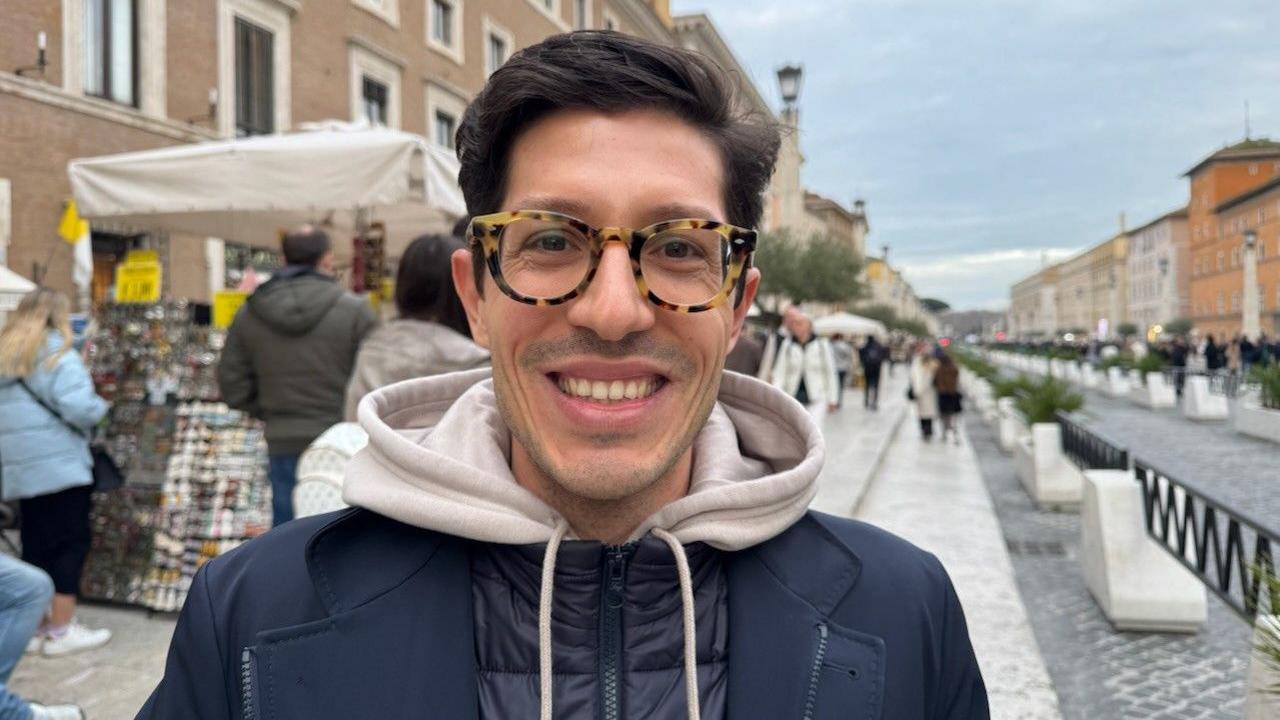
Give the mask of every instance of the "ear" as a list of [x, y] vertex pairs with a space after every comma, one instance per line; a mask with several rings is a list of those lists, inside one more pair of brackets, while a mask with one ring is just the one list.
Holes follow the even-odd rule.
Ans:
[[739, 338], [749, 310], [752, 306], [757, 293], [760, 279], [760, 271], [754, 267], [750, 267], [747, 272], [741, 301], [733, 309], [733, 322], [731, 336], [726, 351], [727, 352], [732, 350]]
[[481, 310], [483, 299], [475, 284], [471, 250], [464, 248], [453, 251], [451, 258], [451, 269], [453, 281], [467, 316], [474, 342], [485, 349], [489, 349], [489, 338]]

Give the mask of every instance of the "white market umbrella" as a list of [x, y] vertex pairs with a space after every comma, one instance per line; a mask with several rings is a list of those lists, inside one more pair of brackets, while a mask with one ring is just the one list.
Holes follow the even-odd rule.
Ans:
[[387, 230], [387, 253], [395, 257], [418, 234], [444, 231], [467, 210], [457, 182], [458, 162], [451, 154], [414, 134], [390, 129], [329, 123], [309, 131], [175, 146], [152, 150], [73, 160], [67, 169], [81, 217], [132, 228], [206, 236], [274, 248], [280, 231], [308, 222], [323, 225], [340, 245], [368, 223], [383, 222]]
[[864, 317], [842, 312], [817, 318], [813, 323], [815, 332], [824, 335], [840, 334], [847, 335], [874, 335], [881, 338], [887, 337], [887, 330], [883, 323]]

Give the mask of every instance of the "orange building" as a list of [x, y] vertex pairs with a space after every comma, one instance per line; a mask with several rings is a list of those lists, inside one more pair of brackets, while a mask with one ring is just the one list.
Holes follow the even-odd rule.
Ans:
[[[1224, 273], [1218, 277], [1233, 279], [1230, 285], [1220, 280], [1220, 287], [1216, 292], [1226, 293], [1225, 301], [1232, 324], [1213, 325], [1224, 333], [1234, 334], [1242, 322], [1243, 250], [1246, 232], [1253, 231], [1257, 239], [1259, 305], [1261, 331], [1273, 337], [1280, 333], [1280, 176], [1258, 187], [1218, 206], [1219, 232], [1223, 245], [1235, 254], [1228, 265], [1241, 265], [1234, 272]], [[1206, 325], [1206, 332], [1216, 332]]]
[[[1260, 251], [1260, 275], [1276, 272], [1275, 256], [1277, 252], [1274, 225], [1277, 210], [1274, 202], [1268, 207], [1264, 198], [1274, 199], [1280, 195], [1256, 192], [1280, 176], [1280, 143], [1264, 139], [1251, 139], [1212, 153], [1186, 173], [1190, 181], [1190, 197], [1188, 205], [1188, 230], [1191, 253], [1190, 310], [1195, 326], [1203, 333], [1231, 336], [1240, 331], [1243, 287], [1243, 232], [1249, 221], [1256, 230], [1263, 223], [1257, 218], [1262, 210], [1270, 228], [1265, 253]], [[1276, 308], [1275, 281], [1262, 281], [1264, 317]], [[1255, 214], [1252, 222], [1243, 217], [1249, 209]], [[1275, 330], [1273, 323], [1263, 322], [1263, 330]]]

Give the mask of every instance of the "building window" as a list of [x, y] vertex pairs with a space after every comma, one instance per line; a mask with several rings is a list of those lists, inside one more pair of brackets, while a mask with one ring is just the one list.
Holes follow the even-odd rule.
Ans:
[[1231, 308], [1232, 312], [1238, 312], [1240, 309], [1240, 294], [1238, 291], [1232, 293]]
[[512, 35], [508, 31], [493, 23], [487, 15], [484, 19], [485, 55], [485, 64], [486, 76], [490, 75], [503, 65], [509, 57], [513, 49], [514, 43]]
[[457, 120], [454, 116], [446, 112], [438, 110], [435, 115], [435, 140], [438, 145], [451, 150], [455, 149], [455, 139]]
[[463, 50], [463, 0], [429, 0], [427, 16], [426, 38], [428, 46], [453, 60], [460, 65], [464, 63]]
[[1225, 312], [1225, 296], [1223, 291], [1219, 291], [1217, 294], [1216, 303], [1217, 313], [1220, 315]]
[[399, 27], [398, 0], [352, 0], [355, 5], [379, 17], [393, 27]]
[[591, 28], [591, 20], [590, 15], [591, 5], [590, 0], [574, 0], [574, 28], [580, 30]]
[[1221, 271], [1225, 269], [1225, 253], [1222, 251], [1218, 251], [1217, 256], [1217, 269]]
[[84, 90], [86, 94], [130, 106], [137, 106], [136, 88], [138, 75], [137, 18], [137, 0], [85, 0], [84, 13]]
[[570, 26], [566, 23], [561, 15], [561, 0], [527, 0], [536, 10], [550, 21], [559, 29], [566, 31], [570, 30]]
[[373, 125], [385, 126], [387, 122], [388, 110], [388, 89], [386, 85], [370, 78], [365, 75], [362, 85], [363, 118]]
[[400, 67], [391, 61], [354, 42], [350, 47], [351, 118], [356, 121], [365, 121], [371, 124], [393, 128], [401, 128], [400, 93]]
[[1251, 176], [1256, 176], [1258, 173], [1258, 168], [1257, 163], [1248, 165], [1248, 174]]
[[275, 130], [274, 119], [274, 37], [271, 32], [240, 17], [236, 17], [234, 22], [235, 34], [235, 89], [236, 135], [240, 137], [271, 133]]

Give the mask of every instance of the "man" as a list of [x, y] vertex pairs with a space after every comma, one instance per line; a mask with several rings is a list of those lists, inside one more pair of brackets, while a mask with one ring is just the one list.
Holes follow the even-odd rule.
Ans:
[[1176, 397], [1181, 400], [1185, 384], [1188, 363], [1189, 349], [1184, 336], [1178, 335], [1173, 338], [1169, 352], [1169, 358], [1174, 374]]
[[273, 526], [293, 519], [292, 491], [295, 485], [298, 456], [314, 439], [342, 418], [345, 391], [362, 338], [377, 324], [369, 303], [342, 289], [333, 279], [334, 256], [328, 234], [313, 226], [305, 226], [284, 236], [281, 247], [287, 266], [254, 292], [232, 322], [218, 369], [219, 384], [225, 403], [264, 421], [272, 489]]
[[820, 426], [824, 415], [837, 409], [843, 388], [839, 383], [834, 356], [830, 342], [814, 333], [811, 319], [799, 310], [784, 315], [784, 325], [788, 336], [780, 342], [774, 363], [772, 381], [774, 386], [782, 390], [807, 408]]
[[459, 131], [460, 181], [471, 213], [473, 248], [454, 255], [452, 271], [477, 341], [492, 352], [493, 369], [413, 380], [373, 392], [358, 409], [371, 444], [351, 462], [344, 489], [351, 511], [296, 521], [205, 565], [194, 581], [174, 638], [164, 679], [140, 714], [142, 718], [594, 719], [986, 718], [986, 697], [956, 594], [936, 558], [870, 526], [806, 511], [823, 458], [821, 433], [797, 403], [764, 383], [721, 370], [760, 282], [749, 258], [779, 140], [770, 124], [739, 115], [725, 75], [703, 56], [614, 33], [584, 31], [553, 37], [520, 51], [492, 76], [467, 111]]
[[830, 344], [837, 376], [837, 382], [839, 390], [837, 396], [837, 408], [842, 407], [842, 402], [844, 390], [847, 386], [848, 378], [853, 369], [854, 350], [852, 344], [845, 339], [843, 335], [837, 334], [832, 337]]
[[873, 410], [878, 410], [879, 382], [880, 384], [882, 366], [887, 354], [885, 347], [879, 343], [876, 337], [873, 335], [868, 337], [863, 346], [859, 351], [859, 356], [864, 374], [864, 407]]

